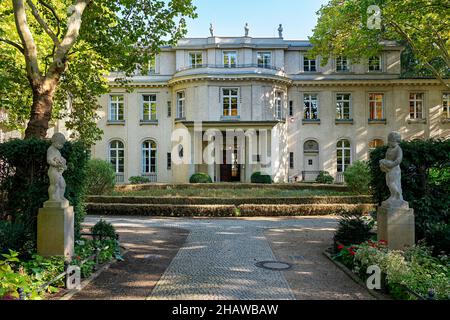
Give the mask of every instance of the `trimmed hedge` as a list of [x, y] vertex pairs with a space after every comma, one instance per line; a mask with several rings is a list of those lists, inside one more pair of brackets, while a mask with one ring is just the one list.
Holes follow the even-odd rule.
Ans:
[[161, 204], [184, 205], [212, 205], [216, 204], [221, 205], [261, 204], [349, 204], [372, 203], [372, 196], [325, 196], [303, 197], [271, 198], [224, 198], [202, 197], [157, 197], [135, 196], [89, 196], [86, 200], [90, 203], [110, 203], [133, 204]]
[[320, 171], [319, 175], [317, 176], [316, 181], [318, 183], [328, 184], [332, 184], [334, 182], [334, 178], [328, 173], [330, 172], [324, 171]]
[[211, 178], [208, 174], [204, 173], [194, 173], [190, 178], [190, 183], [200, 183], [202, 184], [207, 183], [211, 183], [213, 182]]
[[93, 204], [91, 203], [87, 205], [87, 210], [88, 214], [93, 215], [131, 216], [173, 216], [177, 217], [190, 216], [196, 216], [205, 217], [209, 216], [214, 217], [230, 217], [236, 215], [236, 206], [226, 205], [168, 205], [134, 204]]
[[[46, 159], [47, 150], [50, 145], [50, 140], [31, 139], [23, 140], [16, 139], [0, 144], [0, 192], [4, 198], [2, 209], [4, 216], [10, 216], [13, 221], [23, 224], [30, 235], [31, 239], [35, 244], [36, 238], [37, 218], [38, 210], [48, 198], [48, 192], [49, 182], [47, 173], [48, 167]], [[75, 216], [75, 230], [77, 238], [81, 229], [81, 223], [85, 214], [84, 202], [86, 174], [85, 170], [88, 159], [88, 154], [82, 142], [66, 142], [61, 152], [62, 156], [67, 160], [67, 169], [63, 174], [67, 185], [65, 195], [74, 208]]]
[[262, 172], [254, 172], [251, 176], [251, 182], [253, 183], [270, 184], [272, 183], [272, 177], [269, 175], [264, 175], [260, 173]]
[[92, 215], [133, 216], [184, 216], [217, 217], [236, 216], [238, 211], [240, 216], [296, 216], [319, 215], [340, 215], [349, 211], [362, 213], [367, 213], [374, 210], [375, 206], [371, 204], [365, 204], [361, 205], [353, 204], [328, 204], [312, 205], [308, 204], [304, 205], [259, 205], [253, 204], [236, 206], [230, 205], [171, 205], [163, 204], [159, 205], [143, 204], [98, 204], [88, 203], [87, 208], [88, 214]]
[[317, 204], [315, 205], [306, 204], [302, 205], [243, 205], [239, 206], [241, 216], [304, 216], [327, 215], [342, 215], [349, 211], [358, 212], [362, 214], [366, 214], [376, 209], [376, 206], [371, 204]]

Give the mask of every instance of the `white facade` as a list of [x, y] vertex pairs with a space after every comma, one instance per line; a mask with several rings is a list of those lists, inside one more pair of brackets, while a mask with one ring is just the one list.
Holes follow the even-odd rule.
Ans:
[[[228, 129], [241, 129], [247, 133], [252, 130], [269, 132], [267, 152], [271, 157], [270, 167], [275, 182], [286, 182], [296, 180], [314, 180], [320, 170], [326, 171], [342, 182], [342, 172], [353, 160], [368, 159], [371, 146], [385, 142], [389, 131], [398, 130], [404, 139], [439, 137], [450, 138], [450, 95], [437, 80], [400, 79], [400, 56], [402, 48], [393, 43], [387, 43], [380, 57], [354, 64], [344, 58], [331, 59], [326, 66], [321, 67], [320, 58], [310, 60], [305, 56], [311, 45], [306, 41], [287, 41], [280, 38], [258, 38], [242, 37], [234, 38], [210, 37], [198, 39], [183, 39], [174, 47], [162, 48], [150, 75], [133, 77], [125, 87], [111, 81], [111, 92], [98, 100], [101, 106], [99, 126], [104, 132], [103, 139], [92, 148], [92, 157], [111, 161], [116, 169], [119, 182], [127, 182], [131, 176], [147, 176], [154, 182], [181, 183], [188, 182], [191, 175], [197, 172], [206, 172], [216, 181], [234, 181], [249, 182], [252, 173], [261, 169], [264, 150], [250, 147], [251, 141], [247, 138], [244, 145], [234, 147], [246, 157], [240, 164], [222, 164], [218, 159], [212, 164], [200, 163], [207, 144], [195, 139], [194, 124], [202, 122], [202, 132], [213, 129], [223, 133]], [[172, 141], [171, 137], [175, 129], [184, 129], [191, 134], [189, 143], [183, 147], [183, 159], [190, 158], [197, 162], [178, 165], [172, 162], [175, 156], [172, 149], [179, 150], [178, 143]], [[256, 141], [261, 141], [261, 132]]]

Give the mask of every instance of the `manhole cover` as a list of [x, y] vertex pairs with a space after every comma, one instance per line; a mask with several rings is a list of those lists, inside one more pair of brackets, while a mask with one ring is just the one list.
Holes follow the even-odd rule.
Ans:
[[274, 270], [278, 271], [287, 270], [291, 268], [292, 266], [288, 263], [277, 261], [262, 261], [255, 264], [258, 267], [270, 270]]

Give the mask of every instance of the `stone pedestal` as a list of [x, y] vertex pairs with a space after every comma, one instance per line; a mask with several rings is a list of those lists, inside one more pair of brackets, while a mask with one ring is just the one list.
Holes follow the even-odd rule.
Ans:
[[409, 208], [401, 207], [396, 207], [382, 206], [377, 210], [377, 215], [378, 240], [383, 240], [387, 241], [389, 249], [396, 250], [402, 250], [406, 247], [414, 246], [415, 242], [415, 227], [414, 210]]
[[73, 207], [69, 205], [68, 200], [62, 202], [56, 201], [48, 201], [44, 203], [44, 207], [39, 209], [38, 217], [37, 238], [37, 246], [38, 254], [45, 257], [52, 256], [63, 256], [68, 260], [70, 260], [74, 253], [74, 214]]

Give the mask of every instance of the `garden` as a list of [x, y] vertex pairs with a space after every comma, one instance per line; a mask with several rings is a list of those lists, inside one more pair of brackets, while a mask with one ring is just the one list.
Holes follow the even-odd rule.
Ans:
[[[400, 143], [404, 153], [402, 165], [402, 183], [405, 200], [409, 202], [415, 213], [416, 246], [402, 250], [389, 250], [387, 242], [382, 239], [377, 240], [376, 231], [376, 212], [366, 216], [350, 213], [342, 217], [334, 237], [334, 244], [329, 253], [332, 258], [341, 264], [365, 283], [370, 275], [366, 273], [370, 266], [378, 266], [381, 270], [381, 292], [389, 294], [395, 299], [419, 300], [430, 299], [450, 299], [450, 172], [450, 141], [431, 140], [427, 141], [416, 140]], [[388, 197], [384, 177], [379, 168], [379, 162], [384, 156], [387, 147], [381, 147], [372, 152], [370, 161], [365, 170], [370, 169], [371, 180], [368, 185], [375, 199], [379, 203]]]

